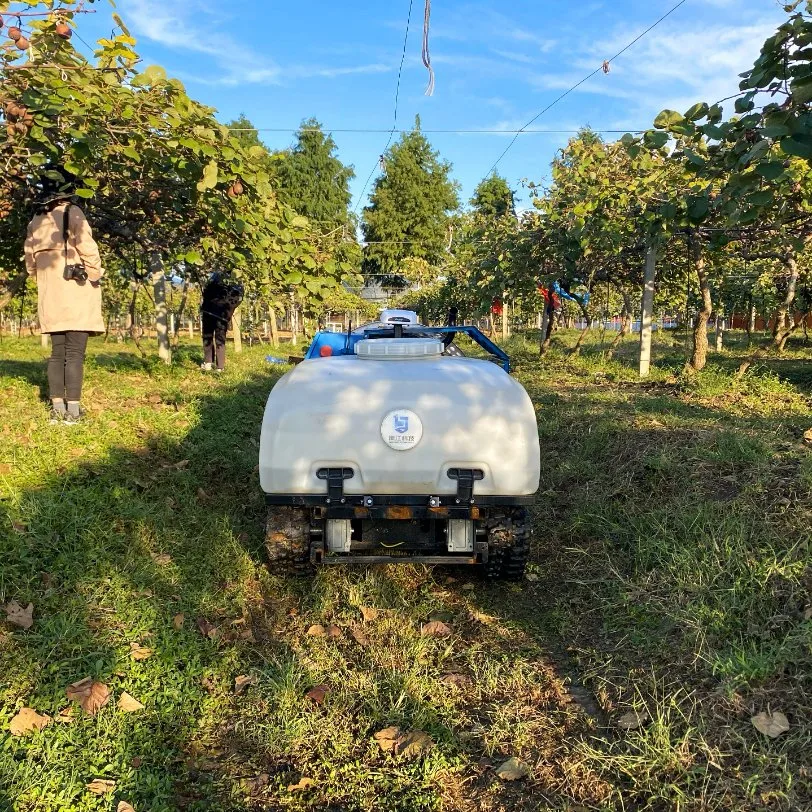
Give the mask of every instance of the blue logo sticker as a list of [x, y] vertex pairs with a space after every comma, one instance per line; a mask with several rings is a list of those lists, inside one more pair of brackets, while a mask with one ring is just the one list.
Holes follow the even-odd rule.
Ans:
[[395, 414], [393, 419], [394, 425], [394, 430], [398, 433], [402, 434], [407, 432], [409, 427], [409, 419], [408, 415], [399, 415]]

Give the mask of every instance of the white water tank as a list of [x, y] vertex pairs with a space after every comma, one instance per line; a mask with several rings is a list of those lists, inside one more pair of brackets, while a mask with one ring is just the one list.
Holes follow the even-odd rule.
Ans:
[[539, 484], [539, 438], [534, 408], [524, 388], [496, 364], [482, 359], [436, 356], [437, 339], [406, 339], [425, 355], [400, 354], [399, 344], [377, 339], [369, 342], [368, 354], [306, 360], [282, 377], [269, 395], [264, 415], [260, 448], [260, 483], [266, 494], [324, 494], [327, 484], [316, 475], [320, 468], [351, 467], [355, 475], [343, 483], [348, 494], [407, 494], [442, 495], [456, 493], [456, 482], [448, 477], [449, 468], [482, 469], [485, 478], [475, 483], [474, 495], [519, 496], [534, 494]]

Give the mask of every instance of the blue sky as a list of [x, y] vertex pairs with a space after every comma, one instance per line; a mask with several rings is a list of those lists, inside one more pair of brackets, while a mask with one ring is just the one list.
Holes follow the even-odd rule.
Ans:
[[[258, 128], [295, 128], [303, 119], [314, 115], [329, 129], [387, 129], [392, 126], [394, 94], [410, 0], [373, 3], [354, 0], [283, 2], [276, 0], [119, 0], [117, 8], [135, 36], [146, 64], [157, 63], [185, 82], [190, 95], [217, 108], [223, 122], [244, 112]], [[430, 45], [437, 83], [433, 97], [423, 95], [428, 76], [420, 60], [424, 0], [415, 0], [401, 87], [398, 127], [409, 128], [419, 113], [424, 129], [516, 130], [568, 88], [619, 50], [675, 4], [676, 0], [612, 0], [605, 2], [561, 0], [433, 0]], [[715, 101], [736, 91], [739, 73], [751, 66], [763, 41], [786, 16], [775, 0], [688, 0], [682, 7], [613, 64], [609, 75], [600, 73], [539, 119], [533, 128], [570, 131], [587, 124], [597, 129], [620, 130], [645, 128], [665, 106], [682, 111], [698, 100]], [[466, 201], [512, 137], [500, 134], [428, 134], [433, 144], [450, 163]], [[524, 178], [538, 182], [548, 175], [550, 161], [569, 136], [563, 133], [522, 135], [498, 167], [516, 189]], [[353, 190], [357, 197], [386, 141], [386, 133], [334, 133], [341, 159], [356, 168]], [[99, 2], [96, 13], [79, 21], [84, 40], [110, 34], [109, 10]], [[261, 132], [268, 146], [279, 149], [292, 143], [292, 132]]]

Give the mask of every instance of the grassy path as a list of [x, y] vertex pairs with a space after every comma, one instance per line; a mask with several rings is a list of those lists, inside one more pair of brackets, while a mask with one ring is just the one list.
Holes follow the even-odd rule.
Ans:
[[[218, 379], [195, 370], [196, 348], [182, 348], [175, 368], [147, 367], [125, 347], [92, 341], [86, 397], [93, 419], [75, 428], [48, 426], [39, 396], [46, 380], [38, 342], [2, 340], [0, 356], [0, 603], [34, 604], [29, 630], [0, 620], [0, 810], [111, 810], [123, 801], [137, 810], [359, 810], [811, 809], [812, 638], [810, 557], [812, 464], [802, 434], [812, 423], [803, 374], [791, 383], [761, 372], [733, 388], [722, 366], [689, 385], [662, 372], [641, 386], [622, 363], [606, 366], [589, 356], [574, 363], [554, 355], [542, 368], [518, 341], [518, 373], [539, 407], [545, 476], [534, 515], [537, 547], [528, 582], [493, 587], [462, 571], [386, 567], [323, 571], [312, 581], [284, 580], [265, 567], [261, 545], [263, 507], [255, 472], [261, 408], [280, 371], [264, 362], [265, 348], [249, 349]], [[391, 725], [428, 734], [434, 746], [426, 753], [387, 754], [372, 735]], [[87, 676], [108, 687], [110, 699], [93, 717], [66, 698], [66, 688]], [[750, 716], [768, 710], [786, 713], [791, 730], [772, 741], [754, 729]], [[53, 718], [43, 730], [12, 737], [9, 726], [23, 706]], [[511, 783], [497, 778], [496, 769], [511, 756], [530, 767], [530, 776]], [[420, 631], [432, 619], [449, 625], [451, 636], [427, 636]], [[119, 705], [125, 692], [145, 706], [129, 713]]]

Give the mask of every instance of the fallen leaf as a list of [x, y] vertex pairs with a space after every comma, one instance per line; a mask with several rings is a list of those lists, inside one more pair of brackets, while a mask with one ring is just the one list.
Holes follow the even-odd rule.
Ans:
[[235, 684], [234, 693], [238, 695], [242, 693], [250, 686], [256, 684], [257, 680], [255, 676], [244, 675], [240, 675], [235, 678]]
[[86, 785], [87, 789], [94, 794], [101, 795], [110, 793], [114, 791], [116, 786], [116, 782], [112, 780], [102, 779], [95, 779]]
[[806, 443], [811, 444], [812, 444], [812, 427], [804, 432], [803, 438]]
[[96, 681], [89, 677], [69, 686], [66, 690], [67, 699], [78, 703], [87, 714], [94, 716], [109, 701], [110, 692], [107, 686], [103, 683]]
[[183, 629], [185, 619], [185, 615], [182, 613], [177, 613], [173, 618], [173, 627], [177, 630]]
[[169, 554], [165, 553], [155, 554], [157, 553], [150, 553], [151, 557], [153, 561], [157, 564], [161, 566], [166, 566], [172, 562], [172, 558]]
[[197, 495], [199, 500], [203, 501], [207, 501], [208, 497], [207, 493], [206, 492], [203, 488], [198, 488], [197, 491]]
[[0, 475], [3, 475], [10, 474], [12, 470], [12, 466], [8, 464], [0, 464]]
[[337, 639], [342, 637], [342, 632], [340, 628], [336, 625], [330, 624], [327, 629], [327, 636], [333, 639]]
[[289, 792], [304, 790], [316, 784], [316, 780], [306, 777], [301, 777], [297, 784], [290, 784], [287, 788]]
[[140, 661], [148, 659], [152, 656], [153, 650], [149, 648], [141, 646], [141, 645], [135, 642], [130, 642], [130, 655], [133, 660]]
[[143, 761], [142, 757], [133, 757], [131, 760], [130, 765], [132, 768], [137, 769], [142, 765]]
[[468, 687], [471, 683], [471, 679], [466, 675], [455, 673], [445, 674], [441, 679], [441, 682], [459, 688]]
[[13, 736], [21, 736], [31, 732], [41, 730], [49, 725], [52, 720], [50, 716], [38, 713], [32, 708], [24, 707], [10, 720], [9, 729]]
[[306, 697], [317, 704], [322, 704], [324, 701], [327, 695], [331, 690], [330, 686], [326, 684], [321, 684], [312, 688], [306, 693]]
[[806, 621], [812, 619], [812, 606], [805, 608], [803, 615], [803, 619]]
[[372, 622], [376, 620], [379, 616], [379, 610], [373, 607], [361, 606], [359, 608], [361, 612], [364, 622]]
[[134, 807], [129, 803], [124, 801], [120, 801], [117, 807], [116, 812], [135, 812]]
[[786, 716], [782, 712], [777, 711], [773, 712], [762, 712], [750, 718], [751, 722], [756, 729], [761, 733], [771, 738], [776, 738], [789, 730], [790, 726]]
[[446, 637], [450, 636], [452, 632], [450, 627], [442, 621], [438, 620], [434, 620], [423, 625], [421, 629], [421, 636], [426, 637]]
[[22, 534], [27, 533], [28, 529], [27, 525], [21, 522], [16, 521], [12, 521], [12, 526], [15, 531]]
[[530, 768], [514, 756], [506, 761], [496, 769], [496, 775], [501, 779], [505, 781], [511, 781], [518, 780], [527, 776], [530, 772]]
[[5, 607], [8, 622], [25, 630], [29, 629], [33, 624], [33, 603], [29, 603], [27, 607], [22, 607], [16, 600], [12, 600]]
[[196, 622], [199, 630], [203, 636], [213, 640], [217, 635], [217, 628], [211, 623], [203, 617], [199, 617]]
[[306, 633], [307, 636], [318, 637], [322, 637], [326, 636], [326, 632], [324, 626], [316, 624], [309, 627]]
[[75, 719], [73, 712], [73, 706], [68, 706], [61, 710], [55, 718], [55, 721], [64, 724], [73, 723]]
[[354, 626], [350, 628], [350, 632], [355, 641], [361, 646], [365, 646], [369, 645], [369, 639], [365, 632], [361, 629]]
[[118, 700], [117, 705], [122, 712], [128, 713], [140, 711], [145, 707], [142, 703], [126, 692], [122, 692], [122, 693]]
[[633, 730], [639, 728], [648, 721], [649, 717], [648, 713], [644, 710], [638, 713], [637, 711], [631, 710], [619, 717], [616, 722], [617, 727], [624, 730]]
[[475, 585], [472, 583], [465, 583], [461, 588], [462, 591], [472, 591], [475, 589]]
[[393, 752], [396, 748], [398, 739], [403, 735], [401, 729], [396, 726], [390, 726], [374, 734], [373, 738], [379, 745], [384, 752]]
[[160, 395], [156, 394], [155, 394], [148, 397], [148, 402], [154, 404], [158, 404], [162, 402], [162, 399]]
[[400, 755], [407, 758], [415, 758], [419, 757], [433, 748], [434, 743], [430, 736], [423, 731], [417, 730], [408, 733], [400, 737], [396, 743], [396, 752]]
[[215, 679], [210, 675], [206, 675], [201, 680], [201, 684], [204, 689], [209, 693], [215, 693], [217, 689], [217, 684]]

